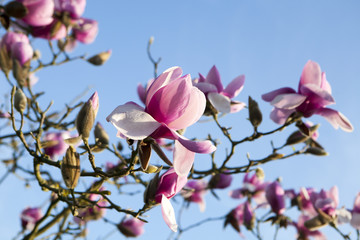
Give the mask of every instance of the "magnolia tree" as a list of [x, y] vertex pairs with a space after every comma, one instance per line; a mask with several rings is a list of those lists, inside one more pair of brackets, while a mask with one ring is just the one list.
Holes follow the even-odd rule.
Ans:
[[[333, 228], [339, 233], [338, 238], [350, 239], [350, 233], [341, 231], [341, 224], [350, 226], [359, 238], [360, 220], [360, 194], [354, 193], [354, 206], [339, 208], [338, 188], [320, 189], [305, 187], [298, 189], [283, 189], [281, 179], [267, 179], [260, 166], [277, 160], [291, 158], [298, 155], [324, 156], [328, 154], [317, 140], [319, 126], [307, 120], [316, 114], [322, 116], [336, 129], [340, 127], [344, 131], [353, 132], [352, 124], [342, 113], [327, 106], [335, 103], [330, 85], [318, 63], [310, 60], [304, 65], [297, 88], [283, 87], [263, 94], [260, 99], [253, 100], [250, 96], [245, 104], [234, 99], [242, 91], [245, 81], [245, 75], [238, 76], [225, 86], [215, 65], [205, 74], [193, 77], [183, 72], [180, 67], [171, 67], [159, 75], [157, 71], [160, 60], [154, 60], [150, 51], [153, 39], [148, 42], [148, 56], [154, 67], [154, 77], [145, 84], [138, 84], [137, 91], [140, 101], [136, 102], [137, 97], [115, 104], [106, 119], [96, 119], [101, 98], [95, 90], [87, 100], [65, 106], [65, 112], [53, 109], [51, 101], [47, 106], [39, 102], [44, 92], [34, 92], [32, 88], [37, 80], [35, 72], [81, 59], [93, 65], [103, 65], [110, 56], [111, 51], [105, 51], [88, 58], [84, 55], [74, 56], [70, 53], [79, 42], [88, 44], [94, 41], [98, 30], [97, 21], [82, 17], [87, 1], [49, 0], [20, 0], [2, 3], [0, 19], [4, 30], [0, 44], [0, 66], [3, 73], [3, 88], [8, 89], [8, 103], [0, 109], [0, 120], [3, 124], [0, 140], [2, 151], [10, 152], [11, 157], [1, 161], [6, 172], [1, 179], [1, 184], [9, 184], [5, 179], [13, 173], [19, 180], [36, 186], [47, 193], [48, 201], [41, 205], [24, 206], [19, 219], [19, 233], [14, 232], [14, 239], [73, 239], [88, 236], [88, 223], [97, 221], [111, 225], [126, 237], [136, 237], [143, 234], [152, 212], [161, 211], [163, 219], [175, 238], [180, 238], [182, 233], [212, 221], [222, 222], [223, 226], [235, 230], [241, 238], [246, 231], [258, 239], [263, 239], [262, 226], [271, 225], [275, 230], [293, 228], [297, 231], [296, 239], [325, 239], [322, 228]], [[205, 193], [210, 192], [209, 197], [217, 198], [220, 190], [229, 192], [229, 198], [239, 199], [239, 205], [234, 208], [224, 209], [222, 216], [211, 217], [184, 227], [178, 224], [183, 209], [190, 204], [198, 204], [201, 211], [205, 211]], [[242, 144], [255, 141], [263, 136], [284, 134], [282, 130], [293, 125], [297, 130], [290, 134], [283, 143], [259, 159], [251, 159], [249, 155], [246, 162], [233, 160], [234, 153]], [[222, 125], [221, 119], [245, 111], [253, 134], [241, 136], [230, 128]], [[131, 209], [118, 203], [115, 197], [127, 187], [136, 185], [140, 191], [129, 194], [133, 198], [143, 198], [143, 204], [133, 204]], [[206, 139], [185, 137], [191, 135], [186, 129], [192, 125], [202, 127], [197, 123], [200, 119], [213, 122], [216, 128], [203, 130], [207, 135]], [[44, 47], [48, 45], [53, 58], [48, 62], [44, 62], [39, 52], [33, 50], [32, 39], [42, 38]], [[194, 163], [200, 154], [208, 155], [211, 163], [208, 169], [196, 169]], [[262, 115], [257, 101], [266, 101], [273, 110], [269, 118]], [[273, 121], [278, 124], [277, 128], [265, 131], [261, 129], [261, 121]], [[175, 197], [184, 203], [179, 213], [175, 214], [171, 199]], [[109, 136], [102, 124], [112, 124], [117, 131], [117, 136]], [[240, 175], [244, 180], [234, 188], [229, 188], [235, 175]], [[108, 154], [108, 163], [100, 164], [95, 160], [102, 154]], [[212, 132], [219, 132], [223, 135], [221, 144]], [[108, 211], [117, 213], [107, 218]], [[162, 160], [155, 163], [154, 158]]]

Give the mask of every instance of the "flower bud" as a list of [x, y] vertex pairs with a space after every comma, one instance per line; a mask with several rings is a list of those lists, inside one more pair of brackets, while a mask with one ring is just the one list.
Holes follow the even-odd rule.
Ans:
[[159, 181], [159, 173], [158, 173], [153, 177], [155, 178], [151, 179], [146, 188], [144, 192], [144, 203], [146, 204], [150, 204], [154, 202], [155, 200], [155, 196], [157, 189]]
[[38, 221], [42, 218], [43, 214], [40, 208], [31, 208], [29, 207], [22, 211], [20, 218], [21, 218], [21, 222], [22, 228], [27, 230], [32, 231], [37, 221]]
[[327, 225], [331, 220], [327, 218], [322, 217], [321, 215], [317, 215], [317, 216], [306, 221], [305, 221], [304, 225], [308, 230], [313, 231], [314, 231]]
[[92, 43], [95, 39], [97, 35], [98, 31], [98, 25], [97, 21], [90, 19], [82, 18], [78, 20], [78, 26], [73, 28], [73, 33], [76, 40], [86, 44], [88, 44]]
[[12, 61], [6, 49], [6, 46], [2, 46], [0, 45], [1, 46], [0, 51], [0, 67], [3, 72], [4, 72], [7, 76], [10, 71], [12, 67]]
[[77, 185], [80, 174], [80, 156], [71, 145], [67, 150], [61, 164], [61, 171], [64, 181], [66, 185], [69, 189], [74, 189]]
[[149, 165], [145, 172], [148, 173], [157, 173], [161, 171], [162, 167], [163, 166], [158, 167], [153, 165]]
[[137, 237], [143, 234], [144, 232], [144, 227], [143, 229], [144, 222], [136, 218], [129, 218], [121, 221], [117, 226], [117, 227], [122, 234], [126, 237]]
[[102, 52], [87, 59], [88, 62], [96, 66], [98, 66], [102, 65], [110, 58], [111, 54], [111, 50], [107, 50], [109, 51]]
[[67, 12], [72, 19], [78, 19], [83, 13], [85, 9], [86, 4], [86, 0], [69, 1], [67, 0], [55, 0], [55, 10], [59, 12]]
[[109, 137], [102, 125], [98, 122], [95, 127], [94, 131], [94, 135], [96, 140], [96, 142], [98, 142], [103, 145], [108, 145], [109, 143]]
[[14, 100], [14, 105], [16, 110], [22, 114], [25, 111], [27, 103], [27, 99], [25, 95], [21, 89], [17, 89], [15, 93]]
[[209, 182], [209, 188], [216, 189], [224, 189], [230, 186], [232, 181], [232, 176], [228, 174], [226, 174], [220, 173], [222, 174], [217, 174], [212, 177]]
[[90, 98], [82, 107], [77, 116], [75, 124], [78, 132], [82, 137], [84, 139], [88, 139], [96, 117], [99, 106], [99, 100], [97, 92], [95, 92]]
[[284, 213], [285, 211], [285, 197], [284, 199], [285, 192], [278, 181], [274, 181], [273, 183], [269, 184], [266, 188], [265, 195], [267, 200], [271, 207], [272, 211], [278, 215], [280, 215]]
[[23, 87], [27, 85], [27, 80], [29, 76], [29, 67], [27, 66], [22, 66], [20, 62], [16, 59], [13, 59], [13, 75], [17, 82], [19, 86], [23, 86]]
[[32, 26], [44, 26], [49, 24], [53, 21], [54, 5], [54, 1], [52, 0], [18, 0], [16, 1], [20, 2], [27, 8], [28, 12], [22, 19], [24, 22]]
[[293, 145], [304, 142], [305, 141], [310, 138], [308, 137], [310, 136], [307, 136], [301, 133], [301, 131], [296, 131], [292, 133], [287, 139], [285, 145]]
[[244, 206], [244, 210], [243, 214], [244, 222], [245, 227], [249, 230], [252, 230], [254, 228], [255, 222], [255, 216], [252, 209], [250, 204], [248, 203], [250, 202], [245, 202]]
[[314, 155], [319, 156], [327, 156], [328, 154], [325, 150], [317, 147], [310, 147], [306, 149], [305, 153]]
[[261, 124], [262, 120], [262, 114], [259, 108], [258, 103], [249, 96], [248, 102], [249, 106], [249, 119], [252, 125], [256, 128]]
[[151, 145], [147, 143], [141, 142], [139, 149], [139, 155], [141, 166], [141, 168], [145, 171], [147, 170], [149, 163], [151, 155]]
[[8, 16], [16, 18], [22, 18], [26, 16], [28, 12], [27, 8], [21, 3], [16, 1], [12, 1], [12, 2], [7, 3], [4, 7], [5, 12]]

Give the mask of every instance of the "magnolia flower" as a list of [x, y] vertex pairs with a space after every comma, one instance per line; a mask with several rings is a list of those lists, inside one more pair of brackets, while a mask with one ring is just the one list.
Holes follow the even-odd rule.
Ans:
[[297, 235], [297, 239], [301, 240], [305, 240], [310, 238], [308, 237], [312, 237], [316, 240], [325, 240], [326, 238], [319, 230], [311, 231], [303, 224], [307, 221], [310, 220], [311, 217], [306, 215], [303, 215], [303, 214], [299, 216], [298, 222], [291, 222], [291, 224], [295, 227], [296, 227], [298, 233]]
[[245, 237], [241, 234], [240, 230], [240, 226], [243, 225], [248, 229], [250, 230], [253, 228], [254, 224], [255, 216], [251, 207], [250, 203], [246, 202], [239, 205], [234, 209], [230, 211], [230, 212], [226, 217], [226, 218], [224, 226], [225, 227], [229, 224], [239, 233], [240, 233], [242, 237]]
[[28, 38], [25, 34], [18, 32], [13, 32], [9, 31], [2, 37], [0, 45], [1, 48], [5, 47], [10, 56], [13, 44], [19, 42], [27, 43], [29, 44], [30, 42]]
[[230, 194], [231, 197], [236, 199], [241, 198], [248, 196], [252, 197], [257, 204], [262, 204], [266, 203], [265, 194], [265, 190], [266, 186], [270, 183], [263, 181], [263, 177], [259, 177], [255, 172], [250, 178], [249, 173], [246, 173], [243, 180], [243, 186], [242, 188], [231, 191]]
[[22, 228], [30, 231], [33, 230], [34, 227], [37, 221], [41, 219], [43, 215], [41, 209], [39, 208], [32, 208], [28, 207], [24, 210], [23, 210], [20, 217], [21, 221]]
[[64, 140], [70, 138], [71, 136], [69, 132], [65, 131], [66, 132], [50, 132], [46, 133], [43, 139], [43, 141], [45, 145], [44, 150], [45, 154], [49, 155], [52, 160], [53, 158], [53, 160], [57, 157], [62, 155], [65, 153], [69, 146]]
[[209, 187], [213, 189], [224, 189], [230, 186], [232, 181], [232, 176], [229, 174], [219, 173], [221, 174], [217, 174], [212, 177], [209, 182]]
[[210, 70], [206, 78], [203, 75], [199, 74], [199, 78], [195, 86], [199, 88], [207, 97], [209, 101], [219, 112], [228, 113], [233, 113], [239, 111], [245, 107], [245, 103], [231, 100], [235, 97], [242, 91], [245, 80], [245, 76], [241, 75], [237, 77], [230, 82], [224, 90], [221, 80], [220, 75], [215, 65]]
[[125, 235], [123, 236], [130, 237], [137, 237], [143, 234], [144, 233], [144, 229], [143, 225], [145, 224], [144, 222], [136, 218], [129, 217], [122, 220], [117, 226], [121, 233]]
[[169, 199], [175, 196], [185, 185], [187, 181], [187, 176], [180, 176], [175, 172], [174, 168], [170, 168], [159, 178], [159, 174], [155, 175], [154, 179], [152, 179], [148, 185], [146, 190], [144, 194], [144, 200], [146, 204], [161, 203], [162, 213], [165, 222], [169, 227], [172, 231], [176, 232], [178, 227], [176, 222], [174, 210]]
[[98, 24], [96, 20], [82, 18], [77, 21], [78, 26], [73, 28], [73, 33], [76, 40], [86, 44], [92, 43], [95, 39], [97, 35], [98, 31]]
[[198, 203], [199, 205], [200, 210], [202, 213], [205, 209], [206, 204], [205, 203], [204, 196], [207, 192], [207, 188], [208, 184], [206, 181], [202, 180], [192, 180], [194, 181], [189, 181], [185, 186], [185, 188], [181, 193], [183, 197], [184, 197], [186, 201], [191, 202]]
[[308, 61], [305, 66], [301, 75], [298, 90], [298, 92], [291, 88], [281, 88], [262, 95], [263, 100], [271, 103], [274, 107], [271, 113], [270, 118], [275, 122], [279, 124], [284, 124], [290, 115], [295, 112], [299, 112], [306, 118], [316, 114], [323, 116], [326, 120], [330, 122], [335, 129], [339, 127], [345, 131], [353, 132], [353, 127], [348, 119], [344, 115], [337, 111], [326, 107], [327, 106], [335, 103], [335, 102], [331, 94], [331, 88], [326, 79], [325, 73], [321, 71], [320, 67], [317, 62]]
[[21, 66], [22, 66], [27, 62], [31, 60], [33, 56], [33, 50], [32, 46], [28, 43], [24, 42], [17, 42], [13, 44], [12, 45], [11, 51], [12, 53], [12, 58], [18, 60]]
[[280, 215], [284, 213], [285, 211], [285, 197], [284, 199], [285, 192], [278, 181], [274, 181], [274, 182], [270, 184], [266, 187], [265, 194], [267, 200], [271, 207], [272, 211], [278, 215]]
[[216, 148], [209, 140], [196, 142], [187, 139], [179, 134], [177, 130], [184, 129], [193, 124], [201, 117], [204, 111], [206, 103], [204, 94], [194, 86], [193, 87], [190, 75], [181, 76], [183, 71], [178, 67], [174, 67], [167, 70], [163, 73], [151, 84], [146, 93], [145, 109], [134, 102], [129, 102], [119, 106], [107, 117], [107, 121], [111, 122], [118, 130], [118, 134], [134, 140], [142, 140], [149, 136], [155, 139], [164, 138], [175, 140], [174, 157], [173, 163], [176, 171], [179, 175], [186, 175], [190, 170], [194, 160], [194, 152], [201, 153], [212, 153]]
[[334, 218], [336, 215], [336, 209], [339, 203], [338, 190], [337, 186], [333, 186], [329, 191], [326, 191], [322, 189], [319, 193], [313, 192], [310, 195], [310, 199], [315, 209], [319, 209], [321, 210], [329, 216]]
[[350, 223], [354, 228], [359, 230], [360, 228], [360, 193], [358, 193], [356, 197], [354, 202], [354, 206], [351, 212], [352, 213], [352, 217]]
[[47, 25], [43, 26], [33, 27], [31, 29], [31, 33], [34, 37], [46, 39], [51, 40], [58, 40], [62, 38], [65, 38], [67, 34], [67, 31], [65, 25], [59, 22], [60, 21], [55, 19]]
[[52, 0], [17, 0], [17, 1], [22, 3], [27, 9], [28, 11], [27, 15], [23, 18], [21, 20], [28, 24], [32, 26], [44, 26], [49, 24], [53, 21], [54, 5], [54, 1]]
[[81, 16], [84, 12], [86, 4], [86, 0], [56, 0], [54, 1], [55, 5], [55, 10], [59, 12], [67, 12], [72, 19], [77, 19], [81, 17]]

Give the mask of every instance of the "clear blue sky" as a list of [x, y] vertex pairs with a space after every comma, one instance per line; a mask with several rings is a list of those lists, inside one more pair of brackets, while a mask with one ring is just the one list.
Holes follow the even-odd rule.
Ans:
[[[105, 121], [105, 117], [117, 106], [131, 100], [139, 102], [135, 89], [139, 82], [144, 83], [153, 76], [153, 67], [146, 55], [147, 42], [150, 36], [155, 36], [152, 52], [155, 58], [162, 57], [159, 72], [176, 65], [182, 67], [184, 72], [197, 78], [199, 72], [205, 75], [215, 63], [225, 85], [241, 73], [246, 75], [245, 88], [235, 100], [246, 101], [249, 95], [258, 101], [264, 115], [263, 132], [277, 127], [268, 117], [272, 107], [260, 99], [261, 94], [285, 86], [296, 88], [304, 65], [310, 59], [319, 63], [333, 89], [333, 95], [337, 103], [332, 107], [346, 115], [356, 130], [352, 133], [346, 133], [340, 130], [334, 130], [331, 125], [319, 117], [311, 117], [312, 122], [321, 124], [319, 141], [330, 154], [326, 157], [303, 156], [269, 164], [264, 167], [267, 180], [272, 181], [281, 175], [284, 188], [294, 188], [298, 190], [302, 185], [328, 189], [336, 184], [340, 191], [340, 204], [352, 208], [354, 198], [360, 190], [360, 149], [359, 136], [360, 68], [360, 3], [356, 1], [332, 1], [326, 0], [284, 1], [207, 0], [189, 1], [108, 1], [89, 1], [84, 16], [98, 20], [100, 31], [95, 43], [88, 45], [80, 45], [71, 55], [77, 55], [87, 51], [89, 55], [112, 48], [112, 58], [103, 67], [93, 67], [81, 61], [39, 72], [39, 83], [33, 88], [37, 91], [45, 90], [44, 104], [51, 99], [55, 100], [54, 109], [61, 107], [89, 85], [100, 94], [100, 109], [97, 117], [115, 141], [116, 130]], [[20, 229], [19, 215], [23, 206], [42, 204], [46, 195], [35, 190], [37, 186], [25, 190], [22, 183], [11, 177], [0, 187], [2, 194], [0, 201], [0, 232], [9, 238]], [[197, 206], [191, 206], [183, 215], [183, 227], [210, 216], [221, 216], [241, 202], [227, 198], [227, 189], [219, 193], [223, 201], [217, 201], [207, 194], [207, 213], [200, 213]], [[295, 129], [291, 128], [277, 135], [261, 139], [258, 143], [239, 146], [235, 159], [243, 162], [248, 151], [253, 158], [261, 158], [271, 151], [270, 139], [278, 146]], [[231, 229], [222, 230], [223, 221], [203, 225], [183, 235], [183, 239], [194, 239], [202, 237], [216, 239], [221, 236], [227, 239], [237, 239], [237, 234]], [[148, 213], [150, 223], [145, 226], [145, 235], [138, 239], [166, 239], [170, 232], [161, 218], [161, 209], [158, 207]], [[246, 120], [247, 114], [246, 110], [237, 114], [220, 119], [224, 125], [233, 126], [234, 135], [239, 139], [251, 133], [249, 124]], [[198, 136], [206, 137], [207, 133], [200, 129], [213, 129], [215, 125], [207, 122], [204, 126], [194, 126], [187, 131], [187, 137]], [[90, 227], [91, 239], [99, 239], [114, 229], [109, 226], [98, 228], [91, 222]], [[136, 197], [140, 200], [131, 203], [131, 198], [120, 196], [117, 201], [121, 206], [137, 209], [141, 206], [141, 196]], [[33, 43], [47, 56], [46, 41], [37, 40]], [[294, 230], [280, 232], [279, 239], [288, 239], [295, 235]], [[236, 177], [230, 188], [234, 189], [241, 186], [242, 177]], [[200, 167], [207, 159], [197, 155], [195, 164]], [[108, 218], [118, 222], [123, 215], [109, 214]], [[332, 229], [326, 231], [330, 239], [339, 238]], [[116, 159], [104, 159], [100, 154], [96, 164], [100, 164]], [[272, 239], [273, 229], [265, 232], [265, 239]], [[123, 239], [119, 233], [113, 233], [109, 239]], [[8, 86], [3, 80], [1, 92], [9, 91]], [[226, 146], [220, 146], [219, 157]], [[220, 136], [220, 131], [214, 131], [213, 136]]]

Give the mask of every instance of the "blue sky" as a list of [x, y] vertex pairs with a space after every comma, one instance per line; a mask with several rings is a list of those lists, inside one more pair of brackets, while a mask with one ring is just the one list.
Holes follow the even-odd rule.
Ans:
[[[38, 72], [39, 83], [34, 87], [35, 91], [47, 91], [42, 99], [44, 106], [50, 99], [54, 99], [54, 109], [60, 108], [88, 86], [92, 88], [84, 100], [95, 90], [99, 92], [100, 106], [97, 120], [101, 122], [115, 142], [115, 129], [105, 121], [106, 116], [117, 106], [131, 100], [139, 102], [135, 89], [139, 82], [144, 83], [153, 76], [153, 67], [146, 55], [146, 46], [151, 35], [155, 39], [152, 49], [153, 56], [162, 58], [159, 68], [160, 72], [172, 66], [181, 66], [184, 72], [197, 78], [199, 72], [205, 75], [213, 65], [217, 66], [225, 85], [238, 75], [246, 74], [245, 90], [235, 99], [246, 102], [249, 95], [258, 101], [264, 116], [264, 122], [260, 128], [263, 132], [278, 127], [268, 117], [272, 107], [261, 100], [261, 94], [286, 86], [296, 88], [304, 65], [310, 59], [319, 63], [332, 87], [336, 105], [331, 107], [347, 115], [356, 130], [351, 133], [335, 130], [323, 118], [311, 117], [312, 122], [321, 124], [319, 141], [330, 154], [326, 157], [301, 156], [264, 166], [267, 180], [272, 181], [281, 175], [284, 188], [296, 188], [310, 186], [327, 189], [336, 184], [340, 191], [340, 206], [352, 207], [355, 196], [360, 190], [359, 160], [360, 150], [359, 145], [360, 113], [359, 109], [360, 43], [360, 3], [356, 1], [254, 1], [236, 0], [222, 1], [218, 0], [178, 1], [109, 1], [89, 1], [84, 16], [98, 20], [100, 30], [96, 41], [90, 45], [81, 45], [73, 52], [73, 56], [86, 52], [90, 55], [112, 48], [112, 58], [103, 67], [93, 67], [84, 62], [80, 61]], [[9, 237], [19, 230], [19, 215], [23, 206], [41, 204], [47, 195], [35, 190], [37, 186], [23, 192], [24, 184], [11, 177], [1, 187], [4, 193], [0, 203], [0, 213], [10, 219], [0, 218], [0, 230], [11, 229]], [[191, 206], [184, 214], [184, 226], [211, 216], [221, 216], [240, 203], [227, 197], [227, 189], [219, 193], [223, 201], [218, 201], [207, 194], [207, 213], [200, 213], [197, 206]], [[257, 143], [240, 146], [233, 161], [245, 161], [247, 151], [254, 158], [262, 158], [271, 151], [270, 140], [279, 146], [295, 128], [290, 128], [276, 135], [260, 139]], [[183, 235], [183, 239], [192, 239], [196, 237], [237, 239], [237, 234], [231, 229], [222, 230], [222, 222], [206, 224]], [[148, 213], [150, 223], [145, 226], [146, 235], [138, 239], [166, 239], [170, 232], [161, 218], [161, 209], [158, 207]], [[220, 120], [225, 126], [233, 126], [233, 136], [239, 139], [252, 133], [247, 119], [247, 110], [237, 114], [226, 116]], [[187, 137], [197, 136], [206, 137], [208, 132], [203, 129], [216, 129], [213, 123], [192, 126], [187, 132]], [[92, 222], [89, 227], [94, 240], [112, 231], [113, 227], [105, 226], [100, 229]], [[141, 197], [134, 203], [127, 197], [119, 196], [119, 203], [126, 207], [137, 209], [141, 206]], [[35, 40], [34, 45], [41, 50], [45, 59], [49, 56], [45, 40]], [[280, 233], [278, 240], [294, 236], [295, 232], [291, 230]], [[207, 162], [207, 158], [197, 155], [195, 164], [200, 167]], [[230, 189], [238, 188], [241, 184], [242, 176], [234, 179]], [[123, 216], [109, 213], [108, 218], [116, 222]], [[325, 230], [330, 239], [338, 238], [334, 230]], [[273, 230], [266, 229], [265, 239], [272, 239]], [[111, 160], [99, 156], [97, 160], [99, 165]], [[219, 163], [226, 147], [226, 140], [224, 146], [220, 146]], [[108, 239], [121, 239], [120, 233], [114, 233]], [[9, 90], [6, 84], [2, 83], [1, 93]], [[221, 137], [220, 132], [213, 130], [213, 136]]]

